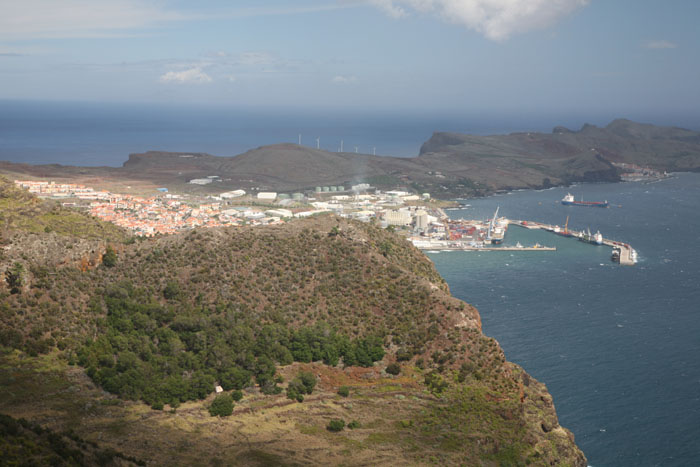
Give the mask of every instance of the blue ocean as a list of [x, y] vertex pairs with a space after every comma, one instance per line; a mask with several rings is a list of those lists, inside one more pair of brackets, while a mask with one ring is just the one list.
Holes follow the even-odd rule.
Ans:
[[611, 116], [591, 115], [574, 117], [558, 115], [505, 117], [501, 115], [428, 113], [424, 112], [316, 110], [246, 108], [233, 109], [159, 104], [50, 102], [0, 100], [0, 160], [38, 164], [60, 163], [66, 165], [101, 166], [122, 166], [129, 154], [153, 150], [187, 152], [204, 152], [219, 156], [233, 156], [260, 146], [278, 143], [298, 143], [300, 134], [303, 145], [334, 151], [340, 150], [342, 142], [343, 151], [409, 158], [418, 155], [421, 146], [436, 131], [449, 131], [477, 134], [497, 134], [516, 131], [550, 131], [554, 125], [565, 125], [577, 130], [584, 122], [609, 123]]
[[[487, 219], [500, 207], [499, 214], [512, 219], [531, 220], [563, 226], [569, 216], [569, 229], [599, 231], [606, 237], [630, 243], [641, 256], [637, 266], [621, 266], [610, 261], [611, 249], [548, 233], [510, 226], [504, 244], [541, 245], [558, 247], [556, 252], [444, 252], [429, 255], [457, 297], [477, 306], [481, 314], [484, 332], [500, 341], [508, 359], [519, 364], [546, 385], [553, 396], [561, 424], [573, 431], [591, 466], [679, 466], [700, 465], [700, 210], [700, 174], [674, 174], [670, 179], [651, 183], [590, 184], [539, 191], [526, 191], [468, 201], [464, 209], [448, 212], [454, 218]], [[585, 200], [611, 202], [608, 209], [560, 205], [560, 199], [569, 192]]]
[[[511, 225], [505, 244], [557, 246], [557, 252], [446, 252], [429, 255], [457, 297], [475, 305], [481, 313], [484, 331], [498, 340], [509, 358], [547, 385], [554, 398], [561, 424], [573, 431], [591, 466], [677, 466], [700, 465], [700, 209], [700, 174], [674, 174], [671, 178], [653, 183], [592, 184], [538, 191], [524, 191], [477, 200], [464, 200], [464, 209], [449, 212], [454, 218], [489, 219], [498, 206], [505, 217], [563, 225], [569, 216], [569, 228], [599, 230], [606, 237], [630, 243], [639, 252], [640, 261], [635, 267], [623, 267], [610, 262], [610, 249]], [[515, 131], [548, 131], [557, 123], [578, 129], [583, 119], [556, 117], [541, 120], [479, 116], [346, 114], [342, 112], [311, 113], [250, 109], [238, 111], [170, 106], [120, 105], [0, 101], [0, 160], [31, 163], [120, 166], [131, 153], [152, 150], [203, 152], [229, 157], [261, 145], [297, 141], [300, 133], [305, 144], [336, 151], [343, 139], [345, 150], [396, 156], [415, 156], [434, 130], [482, 134]], [[589, 201], [610, 201], [609, 209], [562, 206], [558, 201], [568, 192]]]

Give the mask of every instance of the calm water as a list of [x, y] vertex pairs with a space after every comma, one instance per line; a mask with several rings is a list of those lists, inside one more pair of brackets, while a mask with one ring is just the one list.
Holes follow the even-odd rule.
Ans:
[[[508, 359], [521, 365], [532, 375], [546, 383], [554, 398], [561, 424], [572, 430], [592, 466], [686, 466], [700, 463], [700, 208], [700, 174], [678, 174], [672, 179], [654, 183], [596, 184], [536, 192], [532, 191], [468, 201], [470, 208], [450, 212], [451, 216], [480, 219], [490, 217], [498, 205], [503, 216], [563, 225], [569, 214], [569, 228], [599, 230], [606, 237], [626, 241], [638, 250], [642, 260], [634, 267], [622, 267], [609, 261], [611, 248], [593, 246], [545, 232], [530, 231], [513, 226], [507, 232], [506, 243], [529, 245], [535, 242], [558, 247], [557, 252], [445, 252], [430, 255], [456, 296], [475, 305], [481, 313], [485, 333], [498, 339]], [[568, 192], [588, 200], [608, 200], [614, 207], [607, 209], [562, 206], [557, 202]]]
[[302, 133], [302, 144], [315, 147], [317, 137], [323, 150], [338, 151], [343, 139], [345, 152], [372, 153], [403, 157], [417, 156], [421, 146], [436, 131], [452, 131], [479, 134], [491, 134], [518, 131], [550, 131], [556, 124], [578, 129], [585, 121], [605, 125], [616, 116], [580, 115], [575, 117], [555, 115], [545, 116], [433, 115], [417, 112], [412, 114], [393, 112], [299, 111], [267, 109], [228, 109], [137, 104], [103, 104], [16, 101], [0, 100], [0, 159], [34, 164], [57, 163], [72, 165], [95, 165], [121, 166], [131, 153], [155, 150], [209, 153], [220, 156], [233, 156], [263, 145], [287, 142], [298, 143], [298, 135]]

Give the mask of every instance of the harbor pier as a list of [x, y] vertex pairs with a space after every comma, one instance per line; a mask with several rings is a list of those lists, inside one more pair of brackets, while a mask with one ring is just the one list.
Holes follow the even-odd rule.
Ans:
[[[615, 250], [619, 251], [619, 262], [621, 265], [630, 266], [635, 265], [637, 261], [637, 253], [630, 245], [626, 243], [604, 238], [602, 238], [601, 244], [611, 247]], [[508, 220], [509, 224], [533, 230], [543, 230], [559, 234], [563, 231], [557, 226], [532, 221], [518, 220]], [[570, 231], [566, 230], [567, 236], [578, 238], [582, 238], [584, 234], [583, 232]]]

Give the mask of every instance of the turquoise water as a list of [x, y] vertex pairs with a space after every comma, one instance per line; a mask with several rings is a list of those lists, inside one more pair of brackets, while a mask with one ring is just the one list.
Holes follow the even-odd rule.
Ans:
[[[524, 191], [485, 199], [462, 201], [472, 206], [448, 213], [453, 217], [488, 219], [499, 205], [501, 216], [563, 225], [569, 214], [569, 228], [599, 230], [606, 237], [628, 242], [640, 253], [640, 261], [635, 267], [624, 267], [610, 262], [611, 248], [587, 244], [548, 233], [511, 226], [504, 243], [529, 245], [535, 242], [557, 247], [557, 252], [445, 252], [430, 255], [454, 295], [476, 306], [481, 313], [484, 332], [500, 341], [508, 359], [519, 364], [548, 387], [554, 398], [561, 424], [573, 431], [591, 466], [677, 466], [700, 465], [700, 449], [700, 174], [679, 174], [670, 179], [654, 183], [595, 184], [539, 191]], [[590, 201], [607, 199], [613, 207], [608, 209], [562, 206], [558, 201], [568, 192]]]

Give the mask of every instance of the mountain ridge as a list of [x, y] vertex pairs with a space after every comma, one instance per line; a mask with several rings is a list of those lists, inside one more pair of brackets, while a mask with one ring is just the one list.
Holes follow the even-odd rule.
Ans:
[[[199, 153], [178, 153], [155, 151], [131, 155], [121, 168], [33, 166], [0, 162], [0, 171], [15, 174], [100, 180], [127, 180], [134, 184], [146, 184], [152, 186], [173, 186], [180, 189], [207, 191], [234, 189], [285, 191], [313, 191], [316, 186], [368, 183], [382, 189], [405, 187], [415, 191], [428, 192], [438, 198], [477, 196], [514, 189], [551, 187], [579, 182], [619, 182], [621, 170], [612, 166], [613, 163], [625, 163], [648, 167], [661, 171], [700, 171], [700, 132], [674, 127], [661, 127], [618, 118], [604, 127], [584, 124], [579, 131], [556, 126], [551, 133], [524, 132], [485, 136], [436, 131], [422, 146], [417, 157], [404, 158], [363, 154], [330, 152], [288, 143], [257, 147], [234, 157], [222, 157]], [[220, 177], [217, 183], [207, 187], [188, 187], [188, 180], [214, 175]]]

